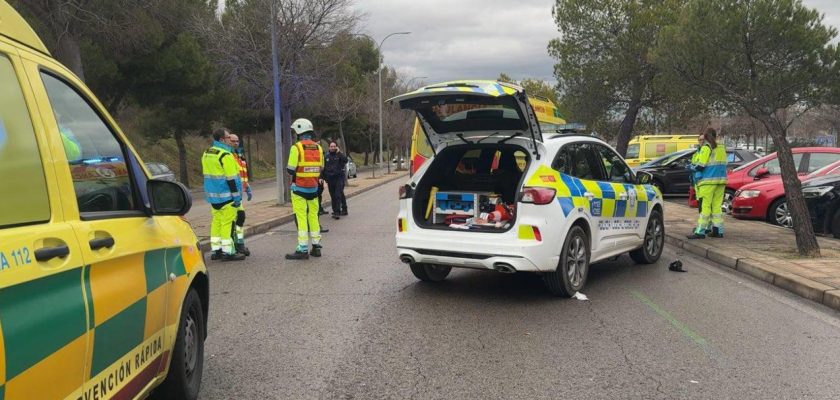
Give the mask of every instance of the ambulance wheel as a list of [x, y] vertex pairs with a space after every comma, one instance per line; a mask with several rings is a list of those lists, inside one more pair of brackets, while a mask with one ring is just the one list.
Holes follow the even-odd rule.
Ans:
[[155, 390], [155, 399], [184, 399], [193, 400], [198, 398], [203, 369], [204, 353], [204, 320], [203, 310], [199, 296], [194, 289], [190, 289], [186, 297], [181, 314], [179, 327], [167, 377], [161, 386]]
[[427, 282], [439, 282], [444, 280], [449, 274], [451, 270], [450, 266], [433, 265], [429, 264], [413, 263], [410, 266], [412, 272], [417, 279]]
[[645, 232], [645, 235], [642, 247], [638, 249], [634, 250], [629, 253], [630, 257], [637, 263], [642, 264], [651, 264], [658, 261], [664, 248], [664, 227], [662, 219], [662, 213], [658, 210], [652, 210]]
[[590, 250], [588, 237], [582, 228], [578, 226], [573, 226], [568, 233], [561, 252], [559, 264], [555, 272], [543, 273], [543, 279], [548, 290], [555, 296], [570, 297], [583, 288], [587, 280], [589, 269]]

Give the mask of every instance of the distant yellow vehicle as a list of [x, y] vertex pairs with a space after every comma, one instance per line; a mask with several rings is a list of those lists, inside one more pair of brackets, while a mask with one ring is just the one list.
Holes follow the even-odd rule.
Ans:
[[625, 160], [629, 166], [634, 167], [646, 162], [667, 154], [686, 149], [696, 148], [698, 144], [697, 135], [641, 135], [635, 137], [629, 142]]
[[0, 172], [4, 190], [0, 198], [0, 400], [100, 399], [143, 399], [154, 389], [171, 398], [197, 399], [201, 379], [209, 293], [207, 271], [193, 230], [181, 217], [191, 206], [190, 192], [179, 183], [151, 179], [130, 143], [96, 97], [73, 73], [56, 61], [26, 21], [5, 0], [0, 0]]
[[[557, 109], [557, 107], [551, 100], [541, 96], [532, 95], [528, 95], [529, 102], [534, 111], [540, 126], [541, 131], [546, 132], [555, 131], [567, 122]], [[423, 132], [418, 119], [415, 119], [412, 135], [409, 166], [410, 174], [414, 174], [426, 160], [430, 159], [434, 153]], [[519, 163], [524, 165], [524, 160], [518, 160]]]

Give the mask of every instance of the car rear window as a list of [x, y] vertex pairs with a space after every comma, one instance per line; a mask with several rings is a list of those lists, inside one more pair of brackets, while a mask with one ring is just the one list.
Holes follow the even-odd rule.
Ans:
[[523, 131], [528, 129], [528, 125], [517, 104], [516, 99], [511, 96], [494, 97], [466, 96], [443, 96], [426, 100], [423, 104], [416, 106], [416, 110], [429, 124], [436, 133], [448, 133], [474, 131], [503, 130], [516, 130]]

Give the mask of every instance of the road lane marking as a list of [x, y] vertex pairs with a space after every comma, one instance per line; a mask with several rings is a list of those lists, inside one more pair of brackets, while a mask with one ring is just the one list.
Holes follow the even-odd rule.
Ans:
[[712, 352], [710, 347], [705, 339], [691, 329], [686, 325], [678, 320], [665, 310], [642, 293], [635, 290], [630, 290], [631, 294], [638, 300], [647, 306], [657, 314], [662, 317], [674, 327], [700, 347], [706, 354], [711, 356]]

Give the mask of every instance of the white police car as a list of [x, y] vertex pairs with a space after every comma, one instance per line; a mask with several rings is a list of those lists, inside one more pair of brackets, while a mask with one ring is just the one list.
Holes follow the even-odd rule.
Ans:
[[662, 195], [650, 184], [651, 174], [633, 172], [619, 155], [605, 143], [592, 136], [541, 132], [535, 115], [522, 88], [510, 84], [491, 81], [458, 81], [431, 85], [389, 100], [398, 103], [401, 108], [414, 110], [435, 153], [400, 190], [400, 205], [396, 243], [400, 260], [409, 265], [416, 278], [426, 281], [442, 281], [453, 267], [493, 270], [506, 273], [533, 272], [541, 274], [549, 290], [556, 295], [571, 296], [582, 288], [586, 282], [590, 264], [628, 252], [637, 263], [654, 263], [660, 258], [664, 242]]

